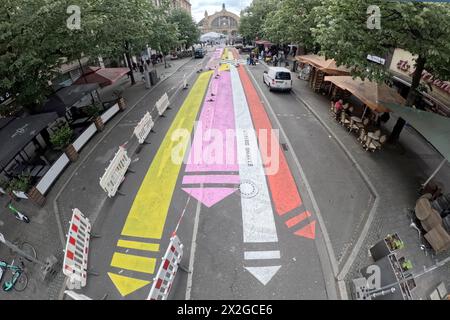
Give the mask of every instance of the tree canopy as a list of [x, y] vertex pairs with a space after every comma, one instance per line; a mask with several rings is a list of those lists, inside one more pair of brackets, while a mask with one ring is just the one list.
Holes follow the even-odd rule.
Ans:
[[314, 48], [314, 40], [312, 36], [311, 29], [315, 24], [314, 17], [311, 12], [315, 7], [319, 5], [319, 0], [282, 0], [279, 4], [277, 10], [269, 12], [265, 20], [263, 31], [265, 37], [272, 42], [281, 44], [286, 43], [292, 43], [301, 44], [305, 49], [305, 50]]
[[251, 4], [241, 12], [241, 16], [239, 29], [239, 33], [248, 41], [253, 41], [258, 38], [260, 39], [264, 37], [263, 27], [266, 19], [269, 13], [276, 10], [279, 2], [279, 0], [254, 0]]
[[[152, 1], [144, 0], [111, 1], [105, 0], [78, 0], [70, 2], [66, 0], [1, 0], [0, 8], [0, 95], [8, 93], [15, 97], [18, 103], [30, 108], [37, 108], [51, 91], [49, 83], [55, 76], [63, 63], [75, 60], [84, 56], [95, 58], [99, 55], [106, 58], [117, 58], [125, 53], [128, 57], [132, 54], [138, 54], [147, 46], [167, 52], [178, 43], [180, 35], [179, 29], [183, 31], [183, 40], [189, 42], [195, 38], [194, 30], [181, 23], [179, 27], [170, 19], [169, 1], [161, 1], [161, 6], [155, 7]], [[77, 5], [80, 9], [80, 28], [68, 28], [67, 21], [70, 16], [68, 12], [69, 5]], [[172, 18], [179, 17], [185, 23], [186, 17], [179, 13]]]
[[176, 24], [178, 32], [178, 43], [183, 45], [187, 48], [191, 47], [194, 43], [198, 42], [200, 36], [200, 32], [196, 24], [189, 13], [182, 9], [175, 9], [171, 11], [167, 22]]

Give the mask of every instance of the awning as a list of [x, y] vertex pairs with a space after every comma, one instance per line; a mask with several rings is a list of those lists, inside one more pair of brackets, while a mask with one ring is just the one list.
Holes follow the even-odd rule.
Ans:
[[334, 59], [325, 59], [325, 57], [317, 55], [303, 55], [299, 56], [296, 56], [295, 59], [300, 62], [312, 65], [321, 71], [327, 74], [332, 75], [349, 75], [350, 71], [343, 66], [337, 66]]
[[384, 105], [400, 117], [402, 118], [419, 132], [444, 158], [444, 159], [438, 167], [427, 180], [423, 185], [423, 186], [427, 185], [447, 161], [450, 161], [450, 118], [441, 116], [437, 114], [405, 106], [392, 103], [388, 103]]
[[265, 40], [259, 40], [255, 41], [255, 44], [258, 45], [270, 46], [273, 44], [269, 41]]
[[99, 83], [90, 83], [86, 84], [78, 85], [73, 85], [63, 88], [59, 90], [54, 94], [49, 97], [43, 106], [43, 112], [57, 112], [59, 117], [65, 116], [67, 109], [73, 106], [78, 102], [82, 100], [89, 95], [94, 91], [99, 88]]
[[10, 122], [5, 127], [0, 130], [0, 168], [4, 168], [30, 141], [49, 125], [59, 117], [56, 113], [45, 113], [21, 118], [17, 118]]
[[371, 109], [378, 112], [390, 112], [382, 105], [387, 103], [404, 104], [406, 100], [398, 94], [397, 91], [384, 84], [377, 84], [376, 82], [372, 82], [368, 80], [362, 80], [359, 78], [354, 79], [350, 76], [326, 76], [324, 80], [329, 81], [341, 88], [348, 91], [359, 99]]
[[89, 83], [87, 84], [77, 84], [66, 87], [61, 89], [56, 92], [56, 95], [63, 101], [65, 105], [69, 107], [73, 105], [77, 102], [81, 100], [84, 96], [88, 95], [99, 88], [99, 83]]
[[103, 87], [110, 85], [114, 83], [129, 72], [131, 71], [127, 68], [108, 68], [92, 67], [88, 67], [88, 71], [83, 74], [78, 80], [73, 83], [76, 84], [96, 83]]

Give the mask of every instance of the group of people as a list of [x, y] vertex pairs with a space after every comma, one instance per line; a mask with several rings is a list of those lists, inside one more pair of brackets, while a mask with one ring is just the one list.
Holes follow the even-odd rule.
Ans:
[[163, 60], [163, 56], [160, 52], [159, 54], [152, 54], [150, 58], [148, 56], [145, 60], [144, 57], [141, 57], [140, 61], [132, 63], [133, 69], [135, 72], [139, 72], [138, 71], [142, 74], [144, 73], [145, 69], [145, 63], [149, 68], [150, 64], [151, 63], [154, 67], [157, 63], [161, 63]]

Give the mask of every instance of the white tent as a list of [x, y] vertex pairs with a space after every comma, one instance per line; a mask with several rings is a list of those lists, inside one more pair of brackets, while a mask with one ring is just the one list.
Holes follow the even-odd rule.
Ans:
[[200, 38], [200, 39], [203, 43], [203, 41], [207, 41], [219, 39], [222, 37], [226, 37], [224, 35], [219, 33], [213, 32], [209, 32], [205, 34], [203, 34]]

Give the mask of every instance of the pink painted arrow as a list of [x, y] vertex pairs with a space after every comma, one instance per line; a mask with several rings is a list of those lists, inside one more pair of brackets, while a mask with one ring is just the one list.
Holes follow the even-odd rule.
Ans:
[[[234, 111], [232, 94], [231, 77], [229, 71], [223, 71], [221, 72], [217, 70], [220, 76], [212, 78], [202, 109], [197, 127], [195, 131], [193, 141], [185, 170], [186, 173], [211, 173], [200, 175], [186, 175], [183, 179], [183, 184], [201, 184], [205, 187], [193, 188], [183, 188], [183, 190], [207, 206], [210, 207], [221, 201], [236, 191], [236, 188], [212, 187], [207, 184], [231, 184], [235, 185], [240, 182], [238, 174], [231, 174], [239, 171], [239, 166], [237, 160]], [[214, 174], [214, 172], [229, 173], [229, 174]]]

